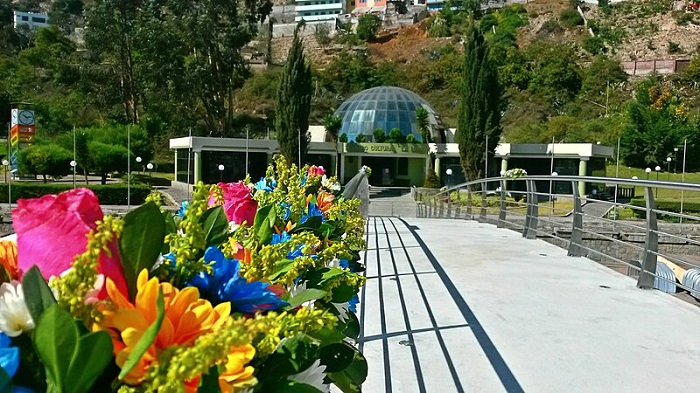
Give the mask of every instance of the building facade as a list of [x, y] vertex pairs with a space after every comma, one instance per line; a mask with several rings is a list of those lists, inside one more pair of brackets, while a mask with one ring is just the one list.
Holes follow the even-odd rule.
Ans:
[[345, 14], [345, 4], [344, 0], [296, 0], [295, 5], [296, 14], [295, 19], [297, 22], [302, 20], [311, 22], [316, 21], [329, 20], [336, 19], [341, 14]]
[[14, 28], [17, 29], [21, 25], [27, 25], [31, 29], [36, 29], [41, 27], [45, 27], [49, 26], [49, 19], [47, 13], [37, 13], [29, 12], [13, 11], [14, 23]]

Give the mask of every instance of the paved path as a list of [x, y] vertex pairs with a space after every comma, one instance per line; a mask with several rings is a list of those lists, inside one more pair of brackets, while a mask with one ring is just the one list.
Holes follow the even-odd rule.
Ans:
[[360, 318], [363, 328], [360, 345], [370, 365], [369, 377], [363, 387], [365, 392], [558, 392], [621, 392], [700, 391], [700, 308], [657, 291], [636, 289], [634, 281], [587, 259], [566, 257], [566, 251], [543, 241], [523, 239], [519, 233], [471, 221], [380, 217], [374, 216], [368, 220], [367, 284], [361, 295]]

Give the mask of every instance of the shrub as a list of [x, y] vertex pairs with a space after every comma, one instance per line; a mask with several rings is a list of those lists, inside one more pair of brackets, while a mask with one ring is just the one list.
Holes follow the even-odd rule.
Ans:
[[[680, 204], [680, 200], [654, 200], [656, 210], [665, 211], [675, 213], [681, 213]], [[695, 215], [700, 214], [700, 202], [684, 201], [683, 208], [683, 214]], [[642, 208], [646, 208], [646, 201], [642, 198], [635, 198], [630, 201], [630, 205]], [[678, 217], [671, 216], [661, 213], [657, 213], [658, 217], [666, 221], [679, 221]], [[646, 219], [646, 211], [634, 209], [634, 216], [641, 219]]]
[[560, 19], [563, 26], [567, 28], [571, 28], [579, 25], [583, 25], [584, 21], [582, 17], [576, 9], [569, 8], [564, 10], [560, 14]]
[[[73, 188], [71, 184], [48, 184], [32, 183], [14, 182], [11, 184], [12, 198], [13, 202], [20, 198], [37, 198], [46, 195], [59, 193]], [[112, 184], [108, 185], [80, 185], [92, 190], [97, 196], [101, 205], [126, 205], [128, 188], [126, 184]], [[147, 195], [151, 192], [151, 188], [144, 185], [132, 184], [130, 188], [131, 204], [139, 204], [143, 203]], [[7, 184], [0, 184], [0, 203], [7, 203], [8, 192], [7, 191]]]
[[410, 134], [406, 136], [406, 143], [416, 143], [417, 141], [414, 135], [412, 134]]
[[668, 53], [671, 54], [681, 53], [682, 52], [681, 48], [679, 44], [675, 42], [669, 41], [668, 44]]
[[402, 132], [399, 128], [394, 128], [390, 130], [389, 135], [389, 140], [390, 142], [401, 143], [405, 142], [405, 137]]
[[367, 142], [367, 140], [366, 135], [362, 134], [360, 134], [356, 136], [355, 141], [358, 143], [362, 143]]
[[496, 17], [493, 13], [492, 13], [485, 15], [479, 22], [479, 27], [482, 32], [487, 32], [492, 29], [493, 26], [498, 26], [498, 21]]
[[425, 179], [423, 187], [428, 188], [440, 188], [441, 184], [434, 171], [435, 170], [429, 170], [427, 175]]
[[583, 48], [588, 52], [594, 55], [598, 54], [602, 54], [607, 52], [607, 48], [603, 39], [597, 36], [595, 37], [588, 37], [584, 39], [583, 44]]
[[347, 143], [348, 141], [348, 137], [346, 133], [342, 133], [339, 137], [339, 142], [343, 143]]
[[561, 30], [561, 26], [559, 24], [556, 20], [551, 19], [546, 21], [545, 21], [539, 31], [539, 33], [543, 33], [542, 32], [550, 34]]
[[386, 136], [384, 130], [382, 129], [375, 129], [373, 132], [374, 142], [379, 143], [381, 143], [385, 141], [386, 140]]
[[331, 43], [332, 40], [330, 36], [330, 29], [328, 25], [324, 23], [320, 24], [316, 24], [314, 34], [316, 40], [318, 44], [324, 47]]
[[376, 35], [381, 27], [381, 20], [378, 15], [372, 14], [368, 14], [359, 17], [356, 32], [357, 36], [361, 39], [367, 42], [371, 42], [376, 39]]

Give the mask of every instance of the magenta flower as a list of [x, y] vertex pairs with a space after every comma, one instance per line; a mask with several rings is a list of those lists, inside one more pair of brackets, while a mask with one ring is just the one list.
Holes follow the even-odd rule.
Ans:
[[[97, 198], [91, 190], [82, 188], [62, 192], [58, 195], [47, 195], [34, 199], [18, 199], [17, 208], [12, 212], [13, 226], [17, 235], [18, 253], [18, 267], [21, 275], [36, 264], [45, 279], [54, 276], [59, 276], [70, 268], [75, 256], [86, 251], [88, 232], [96, 227], [96, 222], [104, 217]], [[121, 291], [127, 294], [127, 287], [119, 257], [116, 239], [110, 246], [111, 256], [102, 253], [99, 258], [98, 273], [112, 279]]]
[[326, 172], [326, 170], [322, 167], [324, 166], [318, 166], [312, 165], [308, 170], [307, 175], [312, 176], [323, 176]]
[[[245, 221], [247, 224], [252, 226], [257, 209], [257, 202], [252, 198], [251, 189], [241, 181], [234, 183], [218, 183], [217, 185], [221, 188], [224, 201], [223, 207], [229, 221], [237, 224], [241, 224]], [[216, 204], [215, 197], [210, 197], [208, 205], [212, 206]]]

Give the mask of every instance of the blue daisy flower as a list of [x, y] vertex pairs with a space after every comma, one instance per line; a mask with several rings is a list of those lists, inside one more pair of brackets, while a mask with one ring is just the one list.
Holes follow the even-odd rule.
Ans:
[[184, 218], [185, 211], [186, 211], [189, 206], [189, 201], [183, 201], [181, 204], [181, 205], [177, 211], [176, 214], [177, 215]]
[[225, 258], [223, 254], [218, 248], [211, 246], [205, 251], [204, 258], [205, 262], [212, 264], [212, 273], [201, 272], [186, 284], [198, 288], [203, 296], [216, 304], [228, 301], [231, 302], [232, 311], [237, 311], [245, 313], [253, 313], [257, 311], [276, 310], [288, 304], [269, 289], [269, 284], [258, 281], [250, 282], [239, 275], [240, 264], [238, 260]]
[[272, 235], [272, 239], [269, 245], [273, 245], [283, 243], [291, 239], [291, 237], [286, 231], [282, 231], [282, 233], [280, 234], [274, 234]]
[[261, 177], [260, 181], [258, 181], [255, 185], [256, 189], [265, 191], [266, 192], [271, 192], [277, 187], [277, 183], [274, 179], [270, 179], [270, 181], [264, 177]]
[[10, 347], [11, 339], [4, 333], [0, 332], [0, 366], [9, 376], [11, 379], [15, 374], [19, 368], [20, 358], [20, 353], [19, 348], [15, 347]]
[[303, 224], [311, 217], [320, 216], [323, 223], [324, 220], [325, 221], [324, 217], [323, 212], [319, 209], [317, 204], [313, 202], [309, 202], [307, 208], [307, 213], [303, 214], [300, 222]]

